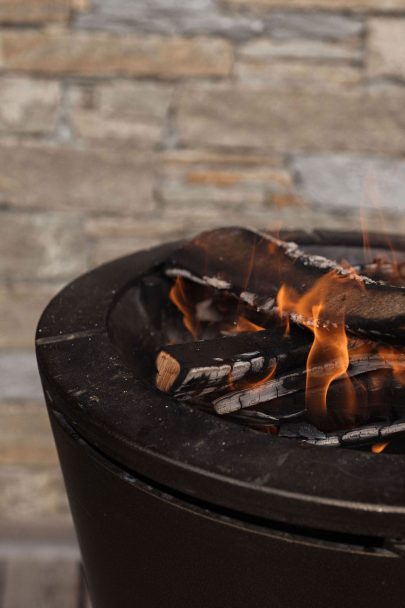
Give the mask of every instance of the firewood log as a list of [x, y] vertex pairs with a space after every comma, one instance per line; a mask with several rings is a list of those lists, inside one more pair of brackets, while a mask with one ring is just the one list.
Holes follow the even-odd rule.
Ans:
[[[394, 343], [403, 343], [405, 339], [405, 288], [386, 284], [355, 273], [321, 256], [304, 254], [295, 243], [287, 243], [265, 233], [236, 227], [219, 229], [202, 233], [173, 253], [167, 262], [165, 271], [168, 276], [181, 277], [228, 292], [259, 310], [270, 311], [276, 309], [276, 297], [283, 284], [295, 289], [298, 294], [305, 294], [322, 278], [333, 271], [337, 279], [328, 284], [327, 304], [320, 321], [325, 328], [341, 319], [344, 311], [346, 326], [350, 332], [357, 335], [389, 340]], [[291, 319], [297, 322], [314, 320], [301, 318], [297, 315], [290, 314]]]
[[156, 385], [160, 390], [171, 393], [180, 398], [184, 396], [198, 396], [223, 389], [230, 389], [242, 380], [256, 383], [277, 367], [277, 375], [283, 370], [304, 366], [311, 346], [312, 337], [305, 332], [299, 330], [286, 337], [281, 329], [275, 329], [243, 333], [237, 335], [166, 346], [158, 354], [156, 360], [157, 373]]
[[300, 439], [309, 444], [317, 446], [334, 447], [348, 447], [355, 448], [380, 442], [385, 443], [400, 437], [405, 437], [405, 419], [401, 419], [394, 422], [382, 422], [369, 424], [356, 429], [329, 433], [323, 433], [313, 426], [309, 424], [305, 425], [300, 423], [287, 423], [282, 425], [278, 437]]
[[[301, 396], [299, 400], [301, 403], [310, 400], [311, 396], [307, 394], [306, 399], [303, 393], [305, 389], [308, 370], [304, 368], [283, 373], [261, 384], [226, 393], [211, 400], [217, 414], [228, 414], [246, 408], [257, 407], [262, 404], [275, 400], [287, 395], [300, 392]], [[390, 372], [392, 368], [392, 362], [388, 361], [376, 353], [352, 355], [347, 374], [351, 378], [364, 374], [383, 369]], [[318, 376], [321, 386], [322, 378], [329, 376], [331, 370], [335, 364], [333, 360], [329, 360], [324, 364], [310, 370], [312, 374]], [[337, 379], [330, 387], [339, 386], [341, 380]], [[391, 386], [391, 373], [389, 373], [390, 382]]]

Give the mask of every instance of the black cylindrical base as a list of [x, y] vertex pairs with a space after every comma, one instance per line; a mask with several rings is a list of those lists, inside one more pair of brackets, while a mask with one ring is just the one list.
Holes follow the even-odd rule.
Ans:
[[247, 519], [189, 500], [128, 473], [81, 439], [61, 417], [50, 409], [50, 416], [83, 558], [85, 572], [94, 608], [162, 608], [284, 608], [364, 608], [403, 608], [404, 559], [381, 547], [363, 546], [357, 541], [343, 543], [341, 538], [319, 534], [312, 537], [306, 530], [291, 532], [269, 522]]

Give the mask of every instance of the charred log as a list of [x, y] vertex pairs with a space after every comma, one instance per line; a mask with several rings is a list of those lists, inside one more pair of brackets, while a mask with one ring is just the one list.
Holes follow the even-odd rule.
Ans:
[[311, 346], [311, 337], [301, 331], [294, 331], [292, 335], [286, 336], [278, 329], [245, 333], [209, 340], [169, 345], [159, 352], [156, 361], [157, 370], [156, 385], [160, 390], [171, 393], [178, 397], [191, 396], [198, 396], [223, 389], [231, 389], [243, 380], [254, 383], [258, 382], [276, 367], [278, 371], [304, 366]]
[[[307, 370], [305, 368], [281, 374], [261, 384], [228, 393], [215, 398], [212, 402], [215, 411], [219, 414], [228, 414], [243, 409], [259, 406], [295, 393], [300, 393], [297, 400], [300, 404], [311, 401], [311, 394], [307, 392], [306, 396], [304, 396], [306, 385]], [[351, 378], [379, 370], [387, 370], [387, 380], [379, 390], [383, 390], [383, 399], [387, 396], [386, 391], [391, 389], [396, 384], [391, 378], [392, 363], [386, 360], [377, 354], [360, 354], [352, 357], [346, 374]], [[321, 386], [323, 378], [330, 376], [330, 372], [335, 364], [333, 361], [328, 361], [324, 365], [311, 369], [311, 373], [319, 378]], [[344, 388], [341, 380], [337, 380], [330, 386], [330, 391], [337, 391], [340, 387]], [[345, 398], [344, 391], [341, 399]], [[373, 390], [372, 383], [369, 390]]]
[[392, 423], [384, 422], [369, 424], [353, 430], [330, 433], [323, 433], [311, 424], [289, 423], [283, 424], [280, 428], [279, 437], [300, 439], [309, 444], [317, 446], [336, 447], [348, 447], [355, 448], [380, 442], [384, 443], [400, 437], [405, 438], [405, 419], [402, 419]]
[[[389, 339], [397, 344], [405, 340], [405, 288], [385, 284], [357, 274], [321, 256], [308, 255], [301, 251], [295, 243], [288, 243], [275, 238], [266, 233], [240, 228], [224, 228], [200, 234], [172, 255], [166, 266], [166, 274], [173, 277], [181, 276], [195, 282], [229, 292], [241, 300], [260, 310], [271, 311], [276, 308], [276, 297], [282, 284], [293, 287], [300, 294], [306, 293], [324, 276], [333, 271], [340, 280], [331, 282], [328, 292], [327, 315], [321, 320], [324, 327], [340, 318], [344, 309], [347, 327], [353, 334]], [[295, 322], [308, 321], [291, 314]]]

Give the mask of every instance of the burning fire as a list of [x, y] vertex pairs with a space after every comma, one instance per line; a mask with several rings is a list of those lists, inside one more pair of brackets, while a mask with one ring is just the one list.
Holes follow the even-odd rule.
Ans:
[[333, 381], [339, 378], [343, 381], [345, 397], [345, 417], [348, 423], [352, 423], [356, 399], [355, 391], [351, 381], [347, 374], [350, 361], [345, 324], [345, 312], [342, 308], [338, 318], [328, 319], [328, 294], [333, 286], [353, 279], [349, 277], [340, 275], [333, 270], [320, 279], [314, 286], [302, 295], [284, 284], [279, 291], [277, 298], [277, 303], [280, 314], [283, 318], [287, 315], [297, 320], [314, 334], [314, 340], [306, 363], [306, 405], [309, 412], [319, 425], [327, 414], [327, 397], [329, 389]]
[[[332, 314], [328, 301], [337, 293], [344, 293], [348, 282], [360, 289], [365, 289], [362, 279], [348, 263], [344, 264], [346, 275], [333, 270], [323, 276], [308, 290], [300, 293], [292, 287], [286, 284], [282, 285], [277, 296], [277, 306], [280, 317], [286, 325], [286, 333], [289, 333], [290, 323], [293, 322], [305, 327], [313, 333], [313, 341], [306, 362], [306, 389], [305, 393], [306, 407], [310, 418], [317, 427], [326, 431], [335, 428], [350, 428], [360, 421], [365, 405], [372, 407], [372, 398], [369, 403], [368, 388], [358, 379], [352, 380], [348, 373], [350, 364], [362, 355], [378, 356], [390, 367], [397, 381], [405, 386], [405, 358], [402, 350], [363, 340], [358, 346], [354, 340], [349, 341], [346, 331], [344, 297], [339, 312], [334, 305]], [[170, 299], [182, 314], [184, 326], [196, 340], [200, 337], [201, 323], [198, 317], [198, 302], [194, 302], [193, 293], [188, 292], [187, 282], [179, 276], [170, 291]], [[223, 335], [262, 331], [266, 328], [257, 324], [246, 317], [246, 308], [241, 315], [241, 306], [238, 304], [233, 323], [224, 318], [220, 330]], [[263, 378], [247, 380], [229, 377], [229, 390], [233, 391], [263, 385], [276, 376], [277, 364], [264, 371]], [[333, 410], [332, 399], [330, 393], [331, 384], [339, 380], [339, 415], [339, 421], [332, 421], [337, 412]], [[387, 443], [375, 443], [371, 449], [376, 455], [386, 449]], [[255, 252], [252, 251], [246, 279], [246, 285], [251, 272]], [[370, 380], [371, 386], [373, 382], [372, 376]]]
[[178, 309], [182, 313], [184, 325], [194, 338], [197, 339], [199, 331], [199, 325], [195, 315], [195, 305], [191, 302], [186, 290], [183, 278], [177, 277], [175, 282], [169, 293], [169, 297], [171, 301]]

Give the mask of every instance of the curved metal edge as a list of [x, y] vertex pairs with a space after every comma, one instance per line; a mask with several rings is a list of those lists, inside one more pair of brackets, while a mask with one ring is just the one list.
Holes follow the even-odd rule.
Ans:
[[405, 458], [395, 456], [376, 457], [366, 453], [312, 447], [304, 448], [287, 440], [272, 440], [261, 434], [193, 410], [160, 393], [136, 379], [120, 358], [109, 338], [107, 330], [108, 313], [119, 294], [151, 267], [161, 262], [175, 245], [169, 245], [133, 254], [100, 267], [74, 281], [52, 300], [41, 317], [37, 333], [37, 358], [46, 396], [50, 407], [60, 411], [80, 434], [103, 453], [133, 471], [184, 493], [226, 508], [236, 509], [253, 515], [321, 529], [331, 529], [342, 532], [398, 536], [405, 536], [405, 484], [401, 483], [405, 478]]

